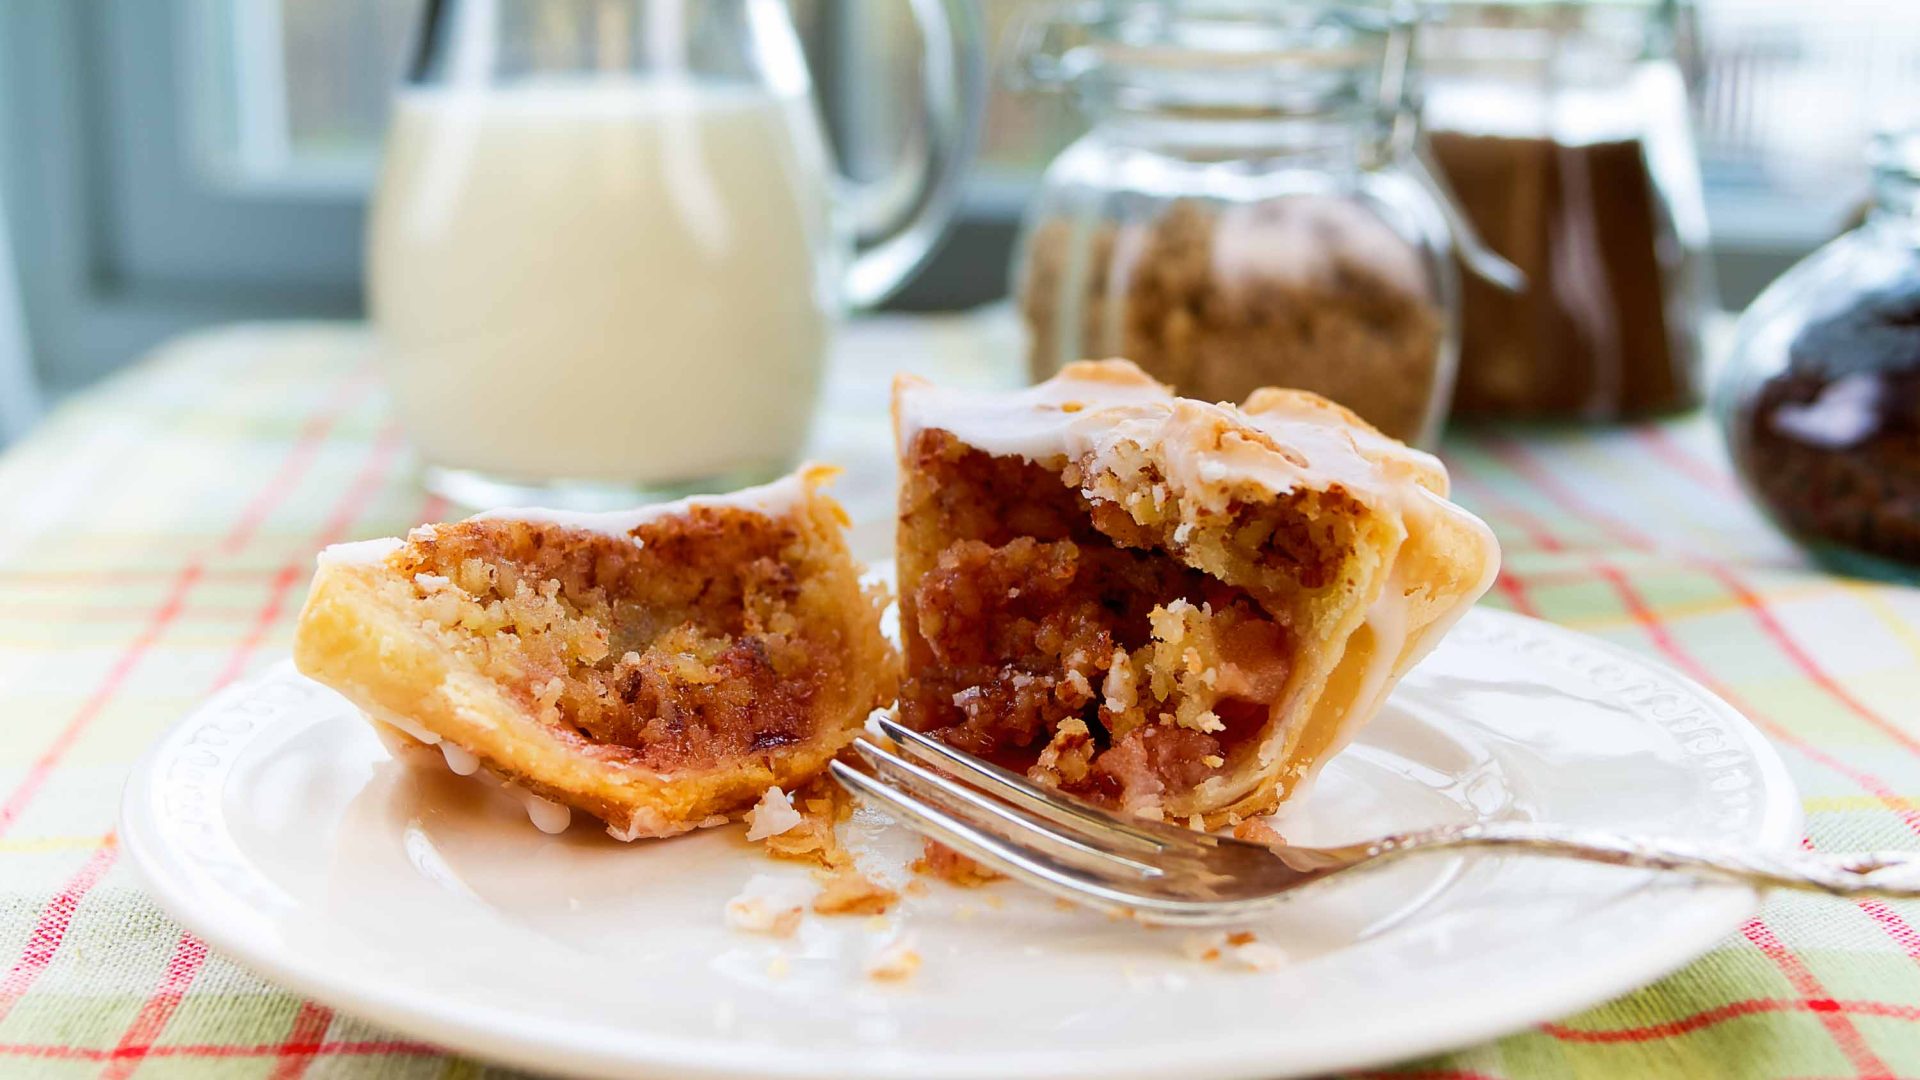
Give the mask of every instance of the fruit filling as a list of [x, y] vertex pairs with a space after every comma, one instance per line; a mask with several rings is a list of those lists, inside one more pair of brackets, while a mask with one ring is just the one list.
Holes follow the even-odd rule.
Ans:
[[910, 620], [908, 677], [901, 690], [904, 721], [957, 747], [1094, 801], [1150, 816], [1181, 800], [1257, 747], [1292, 670], [1290, 634], [1251, 594], [1181, 563], [1156, 546], [1123, 544], [1102, 530], [1103, 510], [1043, 466], [957, 447], [944, 432], [928, 431], [918, 439], [923, 473], [948, 474], [937, 486], [938, 508], [921, 518], [943, 534], [921, 550], [937, 552], [903, 598], [903, 617]]

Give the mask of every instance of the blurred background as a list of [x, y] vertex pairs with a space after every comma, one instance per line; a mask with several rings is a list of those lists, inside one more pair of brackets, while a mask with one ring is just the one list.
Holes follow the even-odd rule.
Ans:
[[[26, 385], [53, 400], [127, 363], [171, 334], [239, 318], [356, 316], [362, 309], [363, 221], [390, 100], [425, 0], [10, 0], [0, 7], [0, 195], [9, 235], [0, 238], [0, 390], [10, 434], [27, 422]], [[1697, 0], [1687, 61], [1721, 303], [1736, 310], [1783, 269], [1846, 226], [1862, 205], [1868, 179], [1862, 156], [1873, 108], [1920, 75], [1920, 21], [1909, 16], [1910, 0]], [[1005, 295], [1009, 246], [1040, 169], [1085, 123], [1062, 95], [1014, 95], [996, 81], [984, 122], [981, 151], [957, 223], [939, 254], [891, 304], [913, 310], [961, 309]], [[857, 174], [894, 159], [918, 105], [916, 29], [905, 4], [884, 0], [793, 0], [832, 137], [844, 163]], [[1005, 61], [1009, 32], [1034, 0], [982, 0], [981, 11], [996, 60]]]

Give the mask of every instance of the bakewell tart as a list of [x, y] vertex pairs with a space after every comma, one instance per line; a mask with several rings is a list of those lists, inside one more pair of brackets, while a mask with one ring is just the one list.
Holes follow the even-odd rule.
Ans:
[[1500, 555], [1485, 524], [1447, 499], [1448, 476], [1438, 460], [1383, 435], [1344, 408], [1308, 392], [1263, 389], [1239, 406], [1183, 400], [1124, 360], [1073, 363], [1045, 383], [1012, 393], [945, 390], [908, 376], [894, 386], [894, 419], [902, 469], [897, 564], [905, 668], [898, 706], [903, 723], [1047, 784], [1120, 810], [1208, 828], [1236, 822], [1298, 794], [1379, 708], [1394, 684], [1493, 583]]
[[434, 745], [456, 773], [485, 772], [523, 792], [536, 824], [555, 832], [576, 809], [603, 821], [616, 838], [660, 837], [726, 821], [750, 809], [770, 786], [791, 788], [820, 772], [875, 708], [893, 700], [897, 655], [880, 630], [882, 590], [865, 587], [844, 542], [845, 512], [820, 490], [835, 470], [811, 467], [767, 486], [610, 515], [511, 510], [415, 529], [407, 537], [335, 546], [324, 551], [296, 633], [295, 662], [303, 673], [335, 689], [362, 708], [395, 751], [417, 755]]

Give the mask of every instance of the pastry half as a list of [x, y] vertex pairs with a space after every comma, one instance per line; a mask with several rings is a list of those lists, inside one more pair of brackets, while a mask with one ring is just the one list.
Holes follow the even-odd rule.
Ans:
[[1300, 790], [1377, 710], [1398, 679], [1494, 581], [1499, 548], [1485, 524], [1447, 499], [1448, 477], [1438, 460], [1386, 437], [1345, 409], [1308, 392], [1261, 389], [1240, 407], [1180, 399], [1125, 360], [1071, 364], [1052, 380], [1014, 393], [947, 391], [909, 377], [897, 381], [893, 407], [902, 472], [897, 558], [905, 668], [899, 706], [904, 723], [1054, 786], [1129, 812], [1210, 826], [1269, 809]]
[[898, 659], [879, 628], [883, 596], [864, 585], [844, 541], [845, 513], [819, 489], [834, 470], [814, 467], [764, 487], [615, 514], [510, 511], [416, 529], [405, 538], [338, 546], [324, 552], [297, 630], [294, 659], [302, 672], [347, 696], [398, 746], [437, 743], [456, 772], [486, 771], [555, 806], [534, 818], [546, 828], [564, 806], [600, 818], [618, 838], [658, 837], [722, 822], [748, 809], [770, 785], [790, 788], [816, 774], [894, 692]]

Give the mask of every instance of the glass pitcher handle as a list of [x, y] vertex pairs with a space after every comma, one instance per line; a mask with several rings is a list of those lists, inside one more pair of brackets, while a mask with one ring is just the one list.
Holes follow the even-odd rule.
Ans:
[[958, 205], [964, 175], [977, 146], [986, 88], [983, 37], [975, 0], [909, 0], [923, 40], [923, 121], [892, 173], [876, 182], [851, 186], [859, 250], [847, 272], [845, 295], [852, 308], [872, 308], [886, 299], [926, 260]]

